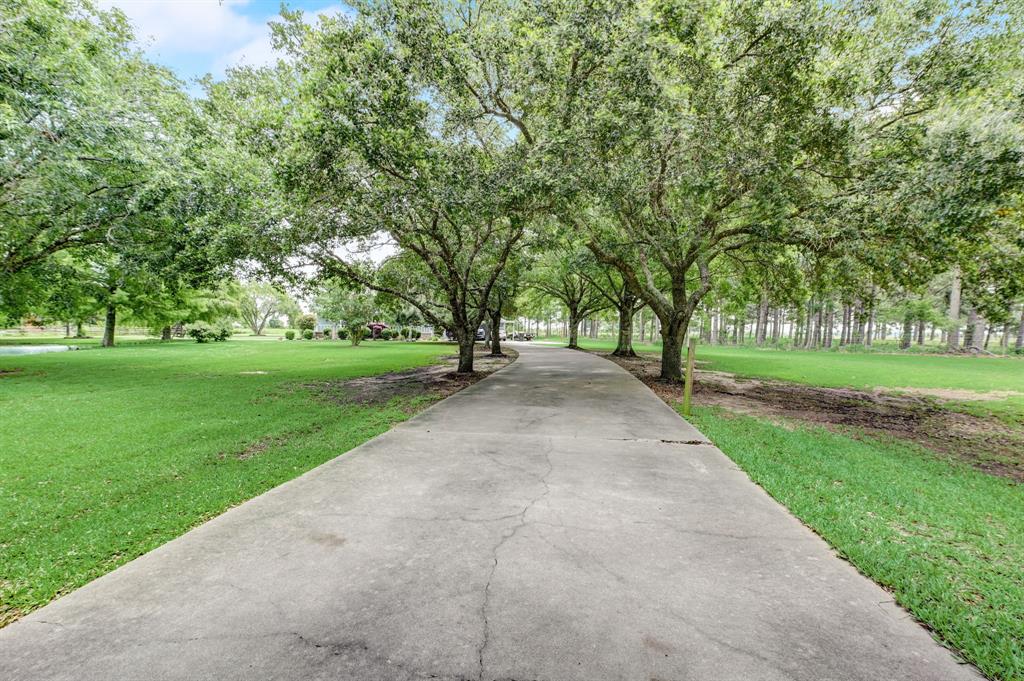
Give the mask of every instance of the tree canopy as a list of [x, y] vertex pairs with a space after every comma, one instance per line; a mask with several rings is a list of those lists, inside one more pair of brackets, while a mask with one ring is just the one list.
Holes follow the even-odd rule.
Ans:
[[[286, 8], [271, 30], [283, 57], [271, 66], [235, 68], [193, 100], [171, 74], [142, 58], [124, 16], [80, 0], [15, 0], [5, 6], [0, 44], [0, 209], [3, 213], [0, 309], [14, 316], [46, 305], [73, 320], [87, 307], [129, 308], [132, 288], [163, 290], [164, 304], [138, 297], [137, 307], [173, 309], [166, 301], [235, 272], [313, 286], [340, 281], [355, 291], [376, 291], [453, 334], [460, 344], [460, 371], [471, 371], [475, 330], [516, 308], [515, 297], [543, 292], [566, 307], [572, 335], [585, 315], [611, 305], [620, 321], [620, 351], [627, 355], [633, 312], [642, 307], [656, 316], [663, 347], [662, 378], [679, 380], [681, 348], [692, 322], [754, 311], [757, 343], [768, 337], [770, 310], [793, 305], [808, 343], [829, 344], [838, 308], [856, 340], [884, 297], [905, 320], [927, 318], [914, 300], [945, 306], [952, 347], [958, 347], [962, 305], [973, 324], [1008, 323], [1024, 298], [1024, 141], [1020, 3], [943, 0], [698, 2], [607, 0], [591, 3], [380, 0], [353, 3], [353, 14], [309, 19]], [[104, 286], [83, 286], [86, 273]], [[944, 281], [941, 301], [930, 292]]]

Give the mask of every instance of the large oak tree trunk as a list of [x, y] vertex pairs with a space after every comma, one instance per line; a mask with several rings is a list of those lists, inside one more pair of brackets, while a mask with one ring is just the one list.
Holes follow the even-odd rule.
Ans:
[[101, 347], [113, 347], [116, 322], [116, 307], [112, 304], [108, 304], [106, 310], [106, 314], [104, 330]]
[[474, 369], [475, 333], [475, 329], [467, 328], [460, 329], [458, 340], [459, 347], [459, 357], [457, 371], [460, 374], [473, 373]]
[[632, 347], [634, 304], [636, 304], [636, 297], [631, 295], [627, 294], [620, 298], [618, 308], [619, 324], [617, 346], [612, 355], [626, 357], [635, 357], [636, 355]]
[[661, 333], [663, 345], [662, 350], [660, 378], [665, 381], [676, 382], [682, 382], [682, 347], [687, 334], [689, 319], [674, 319], [668, 324], [662, 323]]
[[569, 339], [568, 348], [578, 349], [578, 339], [580, 320], [574, 312], [570, 309], [569, 330]]

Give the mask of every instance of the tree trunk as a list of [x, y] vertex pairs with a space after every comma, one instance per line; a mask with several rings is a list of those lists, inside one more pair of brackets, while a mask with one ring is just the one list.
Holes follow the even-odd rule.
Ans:
[[474, 369], [475, 336], [476, 328], [465, 327], [460, 331], [458, 340], [459, 348], [459, 356], [457, 372], [460, 374], [473, 373]]
[[717, 310], [712, 310], [711, 315], [711, 343], [718, 344], [721, 332], [719, 316]]
[[924, 346], [925, 322], [923, 319], [918, 321], [917, 325], [916, 336], [916, 341], [917, 345]]
[[852, 319], [851, 327], [853, 334], [851, 340], [852, 344], [863, 344], [864, 323], [863, 306], [860, 300], [856, 299]]
[[614, 356], [629, 357], [637, 356], [632, 347], [632, 337], [634, 306], [636, 302], [636, 298], [628, 293], [620, 297], [619, 304], [619, 325], [617, 346], [613, 353]]
[[808, 301], [806, 309], [806, 317], [803, 335], [803, 347], [808, 348], [812, 347], [813, 344], [814, 332], [813, 324], [814, 320], [814, 301], [812, 299]]
[[68, 319], [65, 322], [65, 338], [70, 338], [71, 336], [71, 323]]
[[167, 341], [171, 340], [171, 327], [168, 325], [162, 328], [161, 335], [161, 341]]
[[949, 330], [947, 342], [947, 351], [954, 351], [959, 348], [960, 338], [960, 321], [961, 293], [961, 282], [959, 269], [955, 269], [953, 274], [954, 278], [951, 286], [948, 315], [949, 319]]
[[112, 304], [108, 304], [106, 311], [106, 315], [104, 332], [101, 344], [102, 347], [113, 347], [116, 322], [116, 307]]
[[835, 313], [833, 303], [829, 302], [828, 304], [823, 339], [823, 347], [827, 348], [831, 348], [833, 343], [834, 319]]
[[500, 312], [490, 313], [490, 342], [491, 348], [490, 357], [505, 357], [501, 350], [500, 341], [500, 323], [501, 317]]
[[814, 344], [816, 348], [821, 346], [823, 342], [823, 338], [822, 338], [824, 323], [823, 317], [824, 311], [824, 306], [819, 302], [816, 313], [815, 329]]
[[845, 346], [849, 341], [850, 310], [850, 305], [843, 305], [843, 315], [840, 333], [839, 346]]
[[772, 343], [777, 345], [780, 339], [781, 329], [781, 314], [780, 310], [777, 306], [773, 311], [772, 320]]
[[768, 297], [766, 292], [762, 292], [758, 313], [755, 336], [755, 343], [759, 346], [763, 345], [767, 335], [768, 313]]
[[570, 310], [569, 329], [569, 339], [568, 348], [578, 349], [578, 337], [580, 322], [580, 320], [573, 311]]
[[902, 336], [900, 344], [900, 348], [905, 350], [909, 348], [912, 342], [913, 328], [913, 323], [911, 317], [908, 315], [904, 317], [903, 323]]
[[985, 319], [980, 315], [976, 315], [976, 317], [972, 333], [972, 346], [976, 351], [981, 352], [985, 347], [987, 343], [987, 340], [985, 335], [986, 323]]
[[85, 338], [84, 325], [82, 321], [78, 320], [76, 323], [76, 333], [75, 338]]
[[682, 350], [688, 327], [689, 318], [681, 320], [674, 320], [668, 325], [662, 325], [661, 333], [663, 345], [662, 350], [660, 379], [677, 383], [682, 381]]
[[872, 302], [869, 312], [865, 337], [865, 345], [869, 347], [872, 345], [873, 337], [875, 333], [875, 311], [874, 302]]
[[1024, 348], [1024, 306], [1022, 306], [1020, 319], [1015, 342], [1015, 351], [1021, 352]]
[[969, 308], [967, 315], [967, 324], [965, 330], [963, 344], [964, 349], [968, 349], [974, 346], [974, 333], [977, 320], [977, 316], [976, 312], [973, 308]]

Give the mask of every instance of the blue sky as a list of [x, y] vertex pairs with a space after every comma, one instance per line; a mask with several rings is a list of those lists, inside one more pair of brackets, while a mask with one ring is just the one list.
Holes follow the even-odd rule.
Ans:
[[[270, 44], [267, 21], [279, 15], [281, 0], [99, 0], [102, 8], [116, 7], [124, 11], [134, 25], [140, 42], [152, 60], [171, 68], [186, 82], [210, 72], [216, 77], [222, 77], [226, 68], [239, 63], [258, 65], [274, 62], [275, 56]], [[302, 10], [311, 17], [323, 13], [341, 13], [344, 7], [341, 0], [291, 0], [286, 3], [289, 8]], [[190, 91], [199, 91], [190, 82]]]

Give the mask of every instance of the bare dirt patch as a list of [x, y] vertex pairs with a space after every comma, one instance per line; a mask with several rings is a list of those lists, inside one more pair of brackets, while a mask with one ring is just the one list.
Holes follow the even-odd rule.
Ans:
[[951, 401], [980, 401], [1003, 400], [1011, 397], [1024, 396], [1024, 392], [1008, 390], [1001, 390], [982, 392], [960, 389], [927, 388], [909, 387], [898, 387], [889, 389], [876, 389], [875, 393], [898, 393], [931, 397]]
[[311, 391], [317, 397], [337, 404], [384, 405], [397, 398], [426, 398], [432, 401], [442, 399], [471, 385], [515, 360], [519, 356], [515, 350], [504, 349], [505, 357], [491, 357], [487, 349], [478, 346], [474, 361], [475, 371], [471, 374], [456, 374], [457, 355], [441, 357], [444, 363], [402, 371], [339, 381], [320, 381], [302, 384], [301, 387]]
[[[1024, 482], [1024, 423], [1008, 423], [997, 418], [961, 413], [942, 404], [938, 398], [963, 399], [932, 394], [895, 394], [840, 388], [826, 388], [766, 379], [743, 379], [724, 372], [696, 370], [693, 396], [694, 404], [719, 407], [731, 412], [765, 418], [789, 427], [799, 423], [816, 424], [847, 435], [866, 435], [914, 443], [933, 451], [954, 457], [989, 473]], [[679, 404], [683, 394], [681, 385], [662, 382], [658, 378], [660, 362], [649, 357], [620, 358], [602, 354], [634, 374], [670, 405]]]

